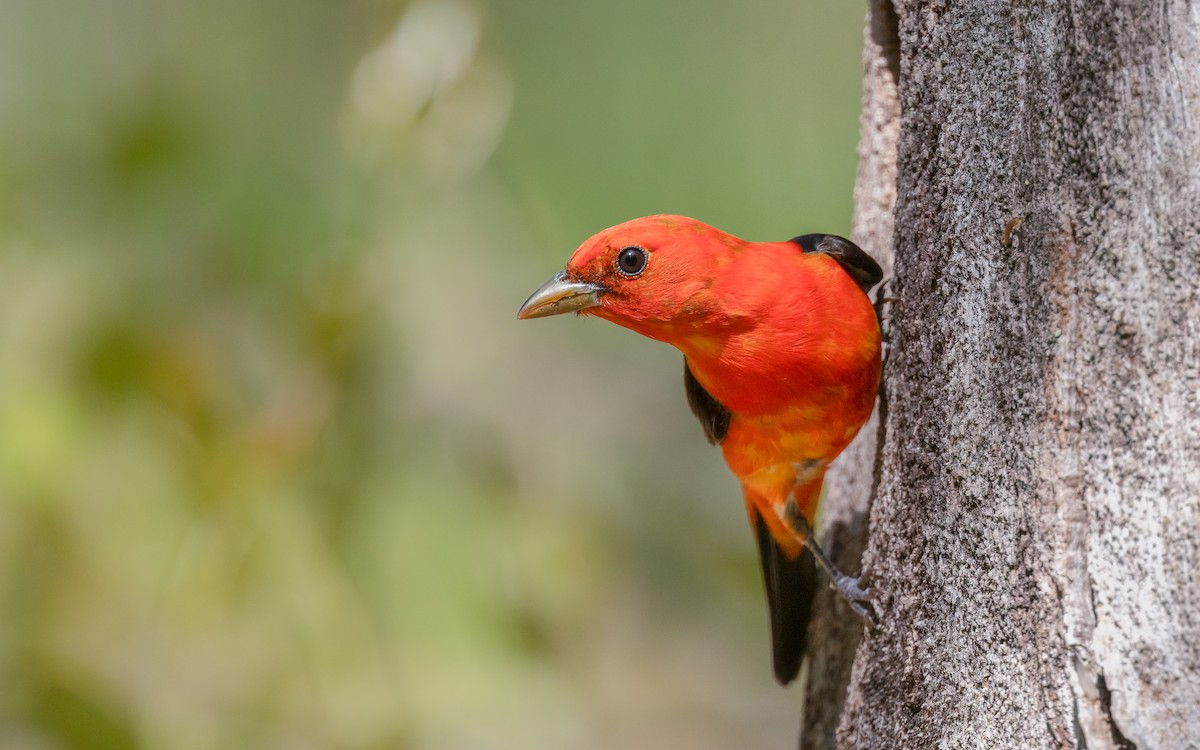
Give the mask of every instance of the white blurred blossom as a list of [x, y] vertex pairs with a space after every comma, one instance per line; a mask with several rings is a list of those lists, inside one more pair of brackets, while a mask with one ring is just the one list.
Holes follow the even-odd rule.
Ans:
[[474, 173], [493, 152], [507, 123], [512, 101], [512, 82], [506, 71], [480, 48], [481, 18], [476, 7], [458, 0], [424, 0], [408, 7], [385, 42], [362, 57], [351, 79], [343, 121], [343, 132], [349, 151], [371, 167], [416, 167], [420, 175], [437, 182]]

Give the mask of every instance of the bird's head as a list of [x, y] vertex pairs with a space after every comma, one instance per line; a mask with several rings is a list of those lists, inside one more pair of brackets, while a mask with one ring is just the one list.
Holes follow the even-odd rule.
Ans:
[[534, 292], [519, 309], [518, 318], [526, 319], [572, 312], [595, 315], [659, 340], [674, 341], [687, 332], [680, 330], [708, 322], [718, 309], [712, 288], [713, 271], [730, 261], [747, 243], [698, 221], [681, 216], [659, 215], [632, 220], [598, 233], [581, 245], [561, 272]]

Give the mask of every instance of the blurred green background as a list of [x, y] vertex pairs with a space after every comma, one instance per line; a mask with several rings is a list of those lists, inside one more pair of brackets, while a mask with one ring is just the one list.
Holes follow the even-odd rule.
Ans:
[[753, 240], [849, 229], [864, 7], [836, 0], [563, 3], [545, 0], [387, 2], [247, 0], [0, 0], [0, 555], [0, 748], [62, 748], [672, 748], [791, 747], [801, 695], [771, 680], [765, 603], [737, 486], [685, 407], [678, 353], [599, 321], [566, 318], [517, 323], [515, 309], [592, 232], [639, 214], [686, 213]]

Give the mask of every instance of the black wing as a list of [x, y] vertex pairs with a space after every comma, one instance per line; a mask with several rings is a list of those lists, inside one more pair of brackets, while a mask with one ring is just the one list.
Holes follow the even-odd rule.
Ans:
[[780, 685], [787, 685], [798, 675], [807, 644], [807, 634], [816, 588], [817, 569], [813, 557], [804, 551], [794, 560], [788, 558], [778, 546], [760, 515], [756, 520], [756, 534], [768, 604], [772, 635], [774, 673]]
[[883, 279], [882, 269], [874, 259], [854, 243], [842, 237], [824, 234], [809, 234], [796, 237], [791, 240], [807, 253], [816, 252], [826, 254], [834, 258], [847, 272], [866, 293]]
[[701, 423], [708, 441], [715, 445], [720, 443], [725, 437], [728, 431], [731, 415], [729, 411], [703, 388], [693, 375], [685, 358], [685, 389], [689, 405], [692, 411]]

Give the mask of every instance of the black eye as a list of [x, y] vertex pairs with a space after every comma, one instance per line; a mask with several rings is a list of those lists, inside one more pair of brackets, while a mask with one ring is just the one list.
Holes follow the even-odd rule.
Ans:
[[616, 260], [618, 270], [624, 275], [629, 276], [637, 276], [644, 270], [647, 258], [645, 250], [636, 246], [629, 246], [621, 249]]

